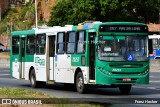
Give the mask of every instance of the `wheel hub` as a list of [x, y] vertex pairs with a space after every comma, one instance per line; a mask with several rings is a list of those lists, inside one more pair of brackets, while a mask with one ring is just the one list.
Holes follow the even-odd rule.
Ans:
[[78, 79], [78, 87], [81, 89], [83, 86], [83, 81], [81, 77]]
[[33, 86], [34, 84], [34, 77], [32, 75], [31, 82]]

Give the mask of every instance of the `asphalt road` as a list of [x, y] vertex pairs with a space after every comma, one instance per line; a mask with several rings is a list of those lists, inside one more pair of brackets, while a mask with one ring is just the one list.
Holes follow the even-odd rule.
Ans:
[[[61, 84], [52, 85], [48, 85], [44, 88], [40, 88], [34, 89], [30, 87], [30, 82], [25, 80], [18, 80], [11, 77], [10, 77], [8, 68], [0, 68], [0, 87], [21, 88], [30, 89], [45, 93], [60, 98], [75, 98], [73, 99], [80, 98], [86, 100], [87, 100], [90, 102], [98, 103], [102, 104], [114, 103], [116, 99], [116, 103], [119, 102], [125, 103], [129, 101], [127, 100], [134, 100], [130, 102], [135, 102], [135, 100], [144, 100], [148, 98], [152, 98], [149, 100], [158, 100], [159, 102], [159, 104], [125, 104], [127, 106], [135, 106], [144, 107], [148, 106], [148, 107], [152, 106], [157, 107], [155, 106], [160, 107], [160, 71], [158, 72], [150, 72], [150, 84], [146, 85], [135, 85], [133, 86], [130, 94], [128, 95], [121, 95], [118, 88], [89, 88], [88, 93], [86, 94], [80, 94], [76, 92], [75, 92], [73, 88], [67, 88], [65, 87]], [[118, 107], [122, 106], [124, 107], [124, 105], [122, 104], [114, 104], [114, 107]], [[143, 99], [138, 99], [141, 98]], [[113, 106], [112, 104], [111, 106]], [[155, 99], [156, 98], [158, 99]]]

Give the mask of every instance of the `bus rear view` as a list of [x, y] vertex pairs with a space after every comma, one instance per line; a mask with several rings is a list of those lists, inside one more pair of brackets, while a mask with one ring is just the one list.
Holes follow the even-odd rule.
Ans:
[[129, 23], [131, 22], [125, 23], [121, 22], [117, 23], [118, 22], [112, 23], [113, 22], [104, 24], [98, 26], [99, 28], [99, 34], [97, 38], [98, 41], [96, 46], [97, 50], [96, 66], [96, 84], [109, 84], [113, 85], [118, 86], [121, 92], [121, 93], [125, 94], [129, 93], [133, 84], [148, 84], [149, 82], [149, 70], [148, 39], [148, 29], [146, 25], [145, 24], [135, 23]]

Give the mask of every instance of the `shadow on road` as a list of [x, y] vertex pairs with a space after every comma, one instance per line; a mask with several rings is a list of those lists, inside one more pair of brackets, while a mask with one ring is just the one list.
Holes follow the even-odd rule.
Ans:
[[[110, 96], [129, 96], [127, 95], [122, 95], [119, 90], [118, 88], [88, 88], [88, 90], [86, 94], [91, 94], [102, 95], [107, 96], [105, 95]], [[46, 87], [42, 88], [37, 88], [40, 89], [48, 89], [52, 91], [53, 91], [55, 90], [61, 92], [59, 91], [72, 92], [76, 92], [75, 88], [73, 87], [67, 87], [62, 84], [57, 84], [53, 85], [47, 84]], [[151, 89], [135, 88], [133, 87], [129, 95], [147, 95], [160, 94], [160, 92], [157, 90]], [[30, 86], [31, 88], [30, 84], [25, 84], [20, 86], [27, 87], [29, 88]]]

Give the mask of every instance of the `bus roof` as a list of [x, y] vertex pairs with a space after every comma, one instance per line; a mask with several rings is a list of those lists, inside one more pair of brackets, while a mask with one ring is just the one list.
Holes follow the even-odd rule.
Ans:
[[24, 30], [22, 31], [14, 31], [10, 34], [13, 36], [18, 36], [16, 35], [23, 36], [30, 34], [35, 34], [35, 30]]
[[16, 31], [14, 31], [11, 33], [13, 37], [14, 36], [18, 36], [16, 35], [20, 36], [24, 36], [25, 37], [27, 35], [38, 34], [47, 33], [60, 32], [71, 31], [72, 30], [72, 26], [65, 26], [63, 27], [57, 26], [55, 27], [44, 27], [34, 28], [31, 30]]
[[104, 25], [137, 25], [146, 26], [147, 28], [147, 25], [143, 23], [133, 22], [102, 22], [104, 23], [100, 22], [94, 21], [96, 22], [90, 22], [92, 23], [88, 22], [90, 23], [85, 22], [87, 23], [81, 23], [75, 26], [73, 26], [73, 30], [80, 30], [83, 29], [81, 30], [86, 29], [94, 28], [99, 29], [99, 26]]
[[66, 26], [62, 27], [58, 26], [53, 26], [55, 27], [48, 27], [44, 28], [46, 27], [42, 28], [44, 27], [36, 29], [35, 28], [35, 33], [38, 34], [42, 33], [46, 33], [59, 32], [71, 31], [72, 30], [72, 26]]
[[160, 35], [149, 35], [149, 39], [153, 39], [153, 38], [155, 39], [158, 38], [156, 39], [160, 38]]
[[145, 25], [148, 26], [146, 24], [137, 22], [105, 22], [102, 24], [115, 25]]
[[103, 22], [103, 23], [99, 21], [95, 21], [91, 22], [86, 21], [85, 23], [82, 23], [75, 26], [71, 25], [67, 25], [63, 27], [59, 26], [48, 27], [46, 26], [42, 27], [34, 28], [31, 30], [15, 31], [11, 33], [13, 37], [14, 36], [18, 35], [24, 37], [22, 36], [26, 37], [25, 36], [30, 34], [30, 35], [34, 34], [49, 33], [63, 32], [67, 31], [78, 30], [89, 29], [94, 28], [98, 30], [101, 25], [123, 25], [121, 26], [125, 25], [123, 26], [128, 25], [129, 25], [133, 26], [131, 25], [146, 26], [147, 28], [147, 25], [142, 23], [134, 22]]

